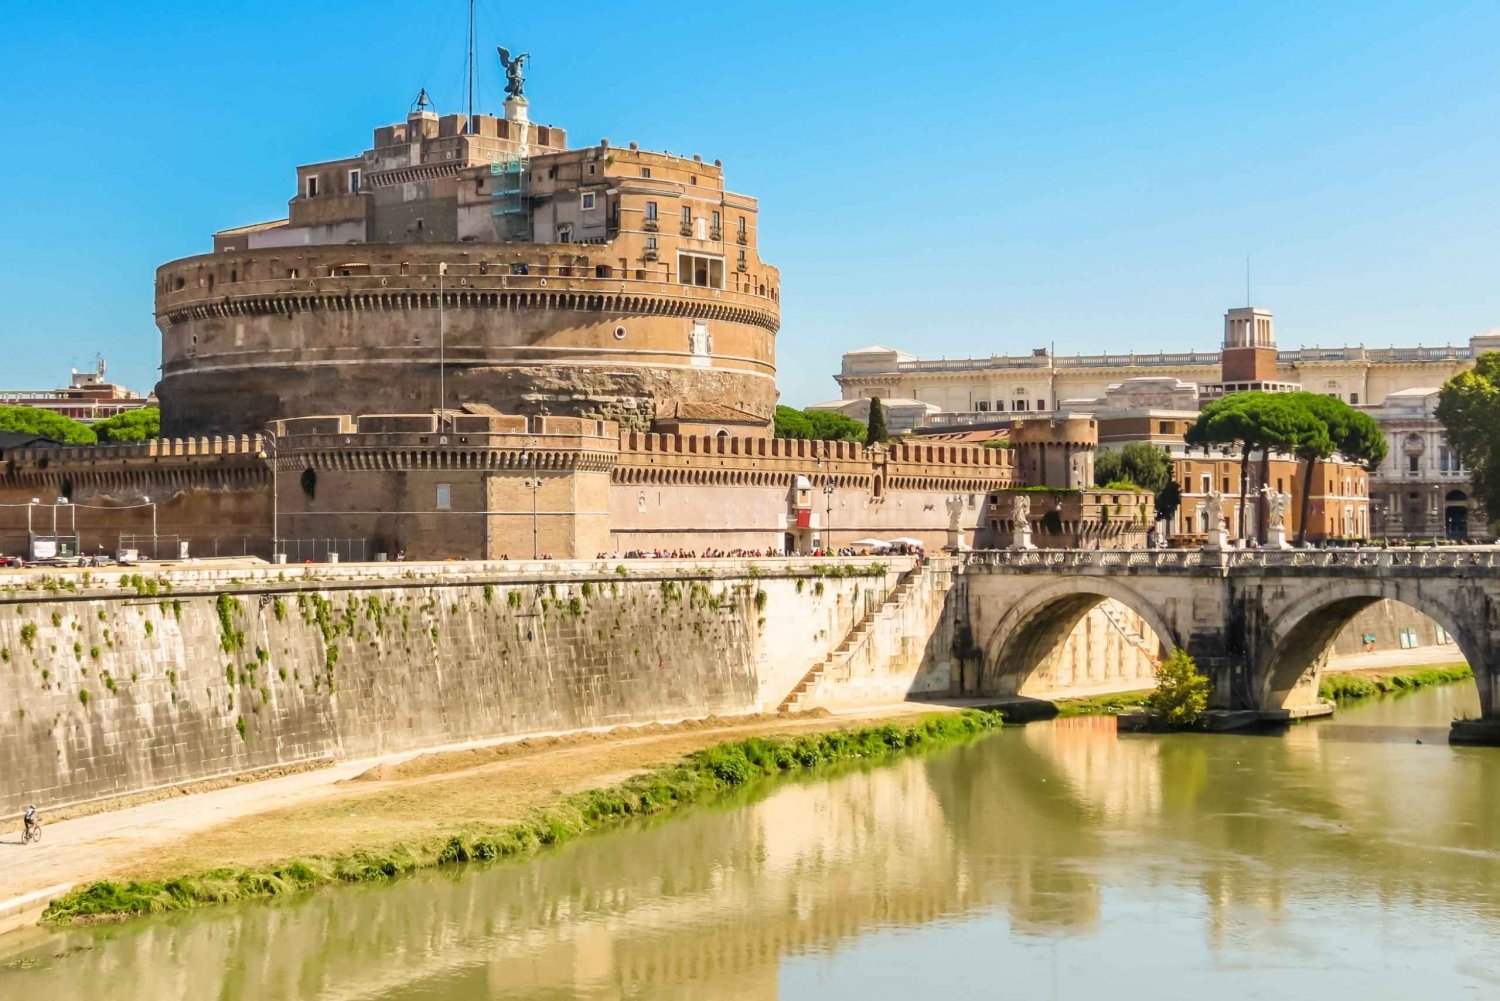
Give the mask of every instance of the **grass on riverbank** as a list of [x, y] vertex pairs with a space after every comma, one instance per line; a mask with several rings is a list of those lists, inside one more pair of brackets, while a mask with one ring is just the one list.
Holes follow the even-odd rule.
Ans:
[[926, 717], [913, 725], [886, 724], [794, 737], [756, 737], [717, 745], [689, 754], [676, 764], [659, 768], [612, 786], [573, 794], [510, 825], [470, 825], [445, 837], [334, 856], [312, 856], [263, 867], [214, 869], [170, 879], [123, 882], [100, 881], [51, 902], [44, 916], [45, 921], [65, 923], [84, 918], [119, 917], [197, 908], [215, 904], [276, 896], [329, 884], [383, 881], [420, 869], [465, 862], [520, 858], [632, 818], [664, 814], [691, 804], [705, 803], [756, 780], [805, 771], [836, 762], [873, 759], [960, 742], [1001, 726], [999, 714], [968, 711]]
[[1472, 669], [1467, 663], [1423, 666], [1399, 671], [1367, 671], [1324, 674], [1319, 684], [1319, 697], [1340, 703], [1373, 696], [1411, 691], [1419, 688], [1467, 680], [1473, 677]]
[[1058, 711], [1058, 715], [1066, 717], [1092, 715], [1118, 715], [1124, 712], [1140, 709], [1151, 694], [1151, 689], [1141, 690], [1058, 700], [1054, 703]]

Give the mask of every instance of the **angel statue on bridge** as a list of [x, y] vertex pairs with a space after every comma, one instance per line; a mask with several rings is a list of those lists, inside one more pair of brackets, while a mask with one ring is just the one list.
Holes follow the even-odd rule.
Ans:
[[1291, 500], [1291, 495], [1286, 492], [1279, 492], [1269, 484], [1264, 484], [1261, 489], [1262, 495], [1265, 499], [1267, 506], [1267, 528], [1283, 528], [1287, 509]]
[[1031, 501], [1029, 496], [1023, 493], [1013, 495], [1013, 503], [1012, 518], [1016, 528], [1019, 529], [1028, 527]]
[[1222, 492], [1211, 490], [1206, 495], [1204, 507], [1206, 518], [1205, 531], [1212, 532], [1221, 530], [1224, 526], [1223, 497]]
[[511, 98], [523, 98], [524, 80], [524, 64], [529, 58], [529, 52], [519, 55], [512, 59], [507, 48], [502, 46], [497, 48], [500, 60], [506, 75], [506, 93]]

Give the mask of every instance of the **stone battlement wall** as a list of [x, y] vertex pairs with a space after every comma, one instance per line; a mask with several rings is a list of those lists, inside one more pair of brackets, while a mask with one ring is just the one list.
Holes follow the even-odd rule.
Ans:
[[945, 484], [955, 490], [988, 490], [1011, 485], [1015, 471], [1009, 450], [980, 447], [897, 443], [874, 451], [860, 443], [781, 439], [643, 434], [632, 432], [621, 436], [621, 454], [613, 475], [616, 483], [787, 484], [790, 477], [804, 476], [819, 486], [832, 481], [835, 485], [873, 489], [877, 475], [892, 489], [935, 489]]
[[44, 809], [271, 767], [373, 755], [470, 739], [756, 712], [786, 695], [770, 686], [773, 677], [798, 676], [833, 650], [865, 608], [867, 590], [884, 595], [911, 561], [851, 561], [871, 576], [826, 576], [827, 562], [779, 561], [618, 564], [441, 564], [310, 572], [305, 568], [180, 571], [140, 576], [117, 573], [0, 576], [0, 816], [34, 801]]

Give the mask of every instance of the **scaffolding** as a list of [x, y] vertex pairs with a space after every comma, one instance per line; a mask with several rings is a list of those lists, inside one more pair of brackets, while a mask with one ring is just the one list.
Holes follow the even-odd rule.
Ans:
[[498, 236], [501, 240], [529, 242], [531, 238], [531, 219], [526, 190], [527, 159], [521, 156], [513, 156], [491, 163], [491, 210]]

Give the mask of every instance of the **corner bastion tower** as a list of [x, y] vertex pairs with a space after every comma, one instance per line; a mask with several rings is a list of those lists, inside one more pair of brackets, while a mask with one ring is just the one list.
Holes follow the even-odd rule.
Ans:
[[215, 232], [213, 252], [161, 265], [156, 276], [156, 319], [162, 335], [162, 422], [166, 435], [234, 434], [258, 430], [272, 420], [318, 414], [409, 413], [482, 404], [507, 413], [610, 419], [631, 430], [650, 430], [657, 420], [689, 432], [696, 416], [764, 435], [775, 406], [774, 355], [781, 278], [757, 253], [757, 200], [725, 190], [722, 163], [609, 144], [569, 149], [563, 128], [532, 123], [516, 72], [503, 116], [436, 114], [423, 92], [404, 122], [375, 128], [371, 148], [356, 156], [299, 166], [287, 218]]

